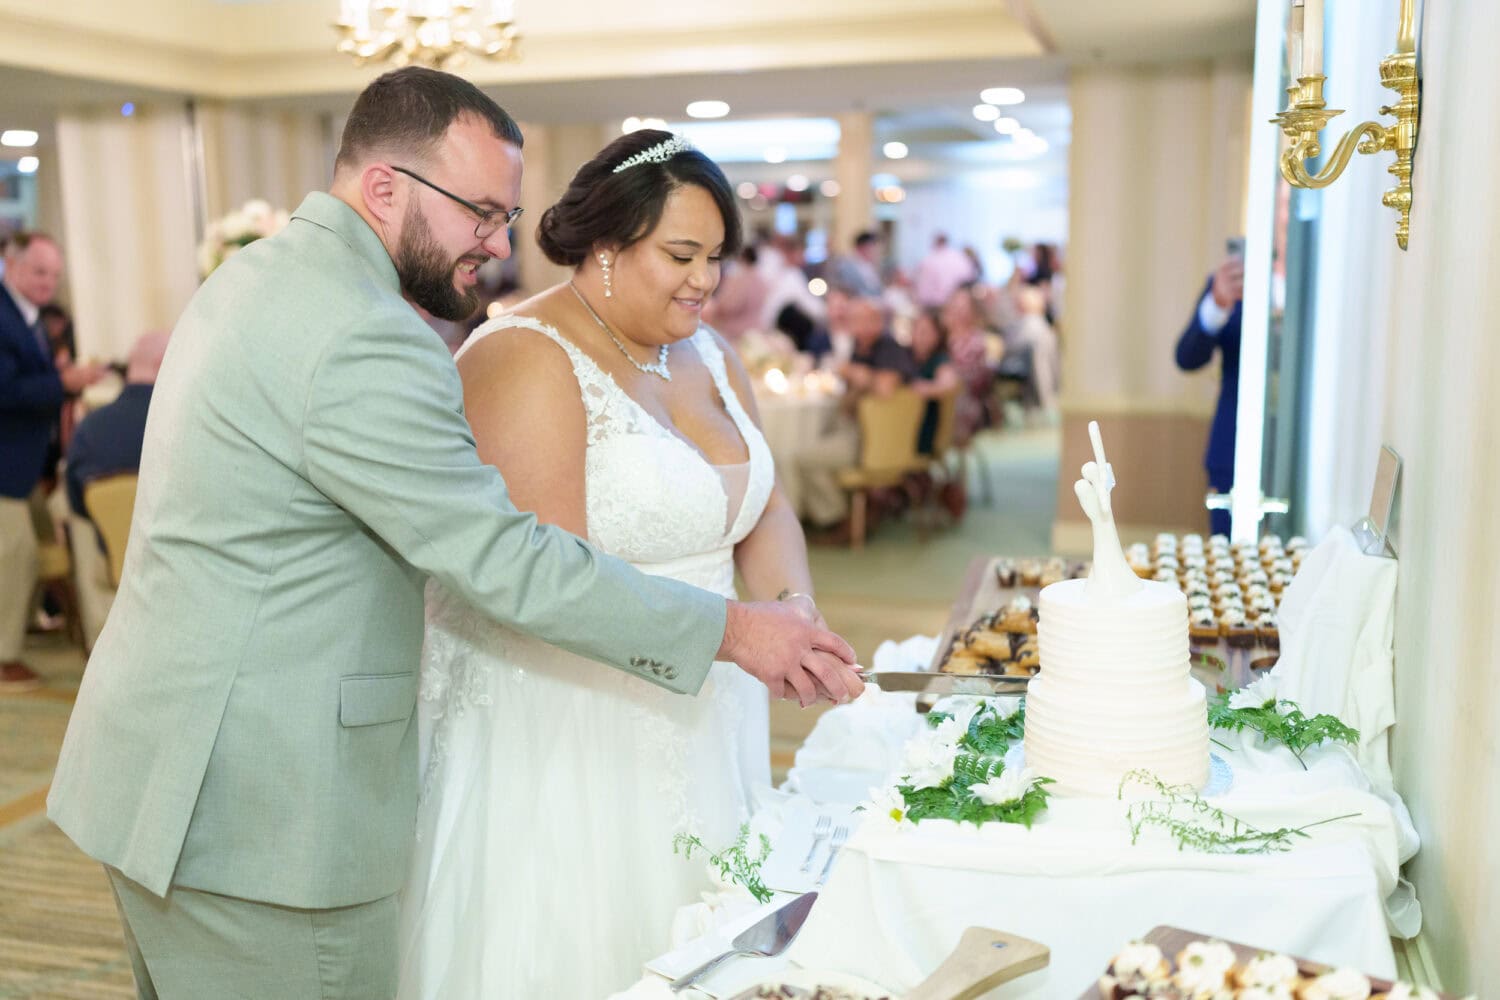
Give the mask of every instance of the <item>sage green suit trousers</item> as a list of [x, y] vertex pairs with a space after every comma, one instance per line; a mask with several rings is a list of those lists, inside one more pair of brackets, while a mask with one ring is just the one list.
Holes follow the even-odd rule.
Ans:
[[140, 1000], [389, 1000], [396, 992], [399, 907], [395, 894], [362, 904], [328, 909], [299, 909], [178, 887], [171, 888], [164, 900], [105, 865], [124, 928]]

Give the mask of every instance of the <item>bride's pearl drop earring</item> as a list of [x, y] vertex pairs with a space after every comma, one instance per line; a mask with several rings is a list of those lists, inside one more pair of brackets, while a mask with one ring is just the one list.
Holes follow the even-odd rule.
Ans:
[[599, 253], [598, 258], [602, 270], [605, 298], [612, 298], [611, 267], [611, 263], [608, 257], [604, 253]]

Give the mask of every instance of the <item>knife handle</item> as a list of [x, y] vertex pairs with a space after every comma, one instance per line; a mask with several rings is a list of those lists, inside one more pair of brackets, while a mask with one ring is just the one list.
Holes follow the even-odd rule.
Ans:
[[672, 992], [679, 992], [693, 985], [724, 961], [732, 956], [759, 954], [758, 952], [739, 950], [730, 950], [713, 958], [681, 977], [669, 983]]

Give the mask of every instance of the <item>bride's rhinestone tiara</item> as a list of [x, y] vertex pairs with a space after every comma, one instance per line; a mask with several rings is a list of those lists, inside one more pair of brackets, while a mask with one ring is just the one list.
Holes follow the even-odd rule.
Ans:
[[689, 141], [676, 134], [628, 158], [613, 168], [612, 172], [617, 174], [632, 167], [647, 163], [659, 163], [666, 162], [680, 152], [694, 148]]

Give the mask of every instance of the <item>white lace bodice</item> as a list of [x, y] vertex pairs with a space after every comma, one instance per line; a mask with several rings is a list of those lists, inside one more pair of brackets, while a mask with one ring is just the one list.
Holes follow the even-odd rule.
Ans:
[[514, 328], [534, 330], [560, 346], [570, 359], [585, 408], [587, 424], [586, 512], [589, 541], [601, 550], [631, 562], [644, 571], [677, 578], [731, 597], [733, 590], [733, 548], [758, 522], [774, 485], [774, 464], [765, 440], [745, 410], [730, 383], [720, 345], [710, 331], [702, 327], [688, 340], [710, 371], [721, 401], [748, 447], [749, 472], [743, 500], [731, 521], [729, 493], [723, 476], [697, 448], [665, 426], [620, 388], [609, 374], [552, 326], [530, 317], [504, 314], [478, 328], [464, 349], [493, 332]]

